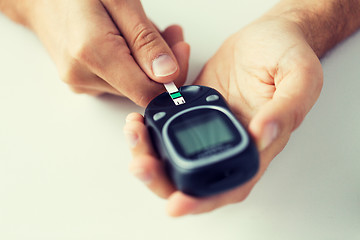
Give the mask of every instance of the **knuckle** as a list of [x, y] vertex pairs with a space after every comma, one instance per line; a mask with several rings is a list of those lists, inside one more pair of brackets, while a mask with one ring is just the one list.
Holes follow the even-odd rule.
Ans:
[[87, 67], [91, 69], [96, 69], [102, 71], [105, 65], [111, 58], [115, 56], [117, 57], [123, 55], [130, 54], [130, 51], [124, 38], [112, 32], [105, 33], [107, 34], [97, 36], [93, 36], [80, 43], [76, 44], [70, 48], [70, 55], [72, 59], [81, 65]]
[[70, 90], [75, 93], [78, 94], [82, 94], [86, 93], [85, 89], [77, 87], [71, 86], [70, 85]]
[[[135, 90], [128, 91], [128, 97], [136, 104], [142, 107], [146, 107], [153, 97], [157, 95], [158, 91], [156, 91], [157, 89], [155, 84], [155, 86], [151, 84], [152, 85], [146, 85], [142, 88], [137, 88], [137, 90], [133, 91]], [[144, 79], [144, 81], [138, 81], [141, 82], [146, 82], [147, 79]]]
[[67, 84], [73, 86], [83, 86], [88, 85], [85, 83], [87, 82], [82, 79], [75, 76], [69, 76], [63, 79], [63, 81]]
[[73, 47], [71, 50], [71, 54], [74, 59], [81, 63], [85, 63], [84, 64], [91, 62], [92, 57], [93, 53], [93, 47], [95, 43], [90, 40], [86, 42]]
[[75, 77], [76, 79], [74, 72], [72, 68], [70, 68], [72, 67], [68, 68], [62, 72], [61, 73], [60, 75], [62, 80], [67, 84], [70, 85], [76, 85], [74, 84], [75, 82]]
[[85, 39], [81, 39], [81, 40], [74, 43], [69, 49], [70, 55], [74, 60], [82, 65], [91, 65], [98, 60], [99, 46], [100, 46], [104, 43], [104, 39], [103, 35], [95, 35], [95, 34]]
[[153, 28], [148, 25], [144, 23], [140, 23], [135, 26], [134, 31], [135, 34], [132, 43], [133, 49], [136, 51], [140, 51], [144, 49], [148, 50], [151, 49], [158, 44], [158, 34]]
[[69, 64], [69, 66], [59, 75], [61, 75], [61, 79], [67, 84], [71, 86], [73, 86], [86, 85], [86, 81], [81, 77], [78, 74], [76, 69], [77, 67], [73, 64]]
[[132, 99], [134, 102], [136, 104], [142, 107], [145, 107], [149, 101], [148, 101], [146, 96], [142, 94], [137, 94], [133, 96]]
[[126, 41], [123, 37], [115, 34], [111, 32], [109, 32], [101, 42], [104, 46], [105, 45], [109, 46], [111, 51], [113, 51], [115, 48], [120, 54], [124, 53], [126, 53], [130, 54]]
[[133, 98], [134, 103], [135, 103], [140, 106], [142, 107], [146, 107], [148, 105], [152, 98], [147, 95], [143, 94], [138, 94], [140, 95], [135, 96], [134, 100]]

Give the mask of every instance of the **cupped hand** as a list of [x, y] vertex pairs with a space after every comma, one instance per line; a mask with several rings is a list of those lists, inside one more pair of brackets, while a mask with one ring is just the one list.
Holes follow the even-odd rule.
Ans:
[[83, 1], [61, 0], [52, 1], [34, 0], [29, 8], [29, 19], [27, 25], [35, 31], [50, 53], [56, 64], [61, 77], [76, 93], [86, 93], [96, 95], [103, 93], [110, 93], [128, 97], [139, 105], [144, 106], [157, 94], [163, 90], [161, 83], [176, 81], [180, 86], [185, 81], [187, 71], [189, 55], [189, 45], [184, 42], [182, 30], [179, 26], [171, 26], [161, 33], [147, 17], [139, 0], [95, 0]]
[[210, 86], [218, 90], [227, 100], [232, 110], [256, 141], [260, 154], [260, 168], [255, 177], [245, 184], [227, 192], [206, 198], [195, 198], [184, 194], [176, 190], [166, 177], [161, 164], [153, 150], [141, 115], [134, 113], [129, 115], [124, 130], [130, 142], [133, 159], [129, 169], [152, 190], [155, 194], [168, 199], [168, 211], [171, 216], [179, 216], [207, 212], [228, 204], [240, 202], [246, 198], [273, 158], [284, 148], [291, 134], [300, 124], [317, 99], [321, 91], [323, 78], [321, 65], [318, 58], [306, 41], [303, 33], [297, 24], [281, 18], [263, 17], [227, 39], [214, 56], [209, 60], [196, 80], [195, 84]]

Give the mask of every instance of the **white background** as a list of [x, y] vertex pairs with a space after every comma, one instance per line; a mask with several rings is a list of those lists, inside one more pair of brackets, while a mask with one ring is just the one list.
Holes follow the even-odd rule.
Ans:
[[[111, 96], [95, 98], [71, 93], [58, 77], [56, 68], [41, 44], [32, 33], [0, 15], [0, 234], [0, 240], [41, 239], [80, 239], [181, 240], [204, 239], [210, 240], [305, 239], [347, 240], [360, 239], [360, 93], [360, 32], [345, 41], [322, 60], [325, 76], [324, 88], [319, 100], [302, 125], [293, 135], [285, 150], [273, 161], [265, 175], [245, 202], [223, 208], [208, 214], [174, 219], [165, 214], [165, 201], [154, 196], [139, 182], [130, 175], [127, 170], [130, 157], [122, 131], [125, 117], [130, 111], [144, 111], [127, 100]], [[227, 37], [259, 16], [277, 1], [260, 0], [248, 1], [224, 0], [220, 1], [198, 0], [166, 1], [162, 0], [145, 0], [144, 5], [149, 17], [162, 28], [175, 22], [184, 26], [186, 39], [192, 46], [189, 80], [194, 79], [201, 67]]]

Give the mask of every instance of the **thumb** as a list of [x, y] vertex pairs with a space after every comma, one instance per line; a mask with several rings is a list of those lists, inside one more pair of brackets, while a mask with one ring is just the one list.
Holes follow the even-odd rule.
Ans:
[[260, 108], [249, 124], [249, 129], [257, 143], [259, 151], [262, 151], [268, 148], [272, 145], [278, 146], [271, 151], [275, 151], [275, 155], [282, 150], [290, 136], [291, 133], [299, 126], [318, 98], [322, 87], [322, 71], [321, 66], [316, 68], [312, 67], [296, 71], [296, 73], [288, 76], [277, 85], [273, 98]]
[[296, 129], [300, 124], [303, 120], [308, 111], [308, 109], [301, 103], [295, 103], [295, 101], [290, 102], [288, 101], [282, 101], [282, 99], [276, 99], [269, 102], [257, 113], [251, 121], [249, 125], [249, 129], [252, 134], [255, 138], [259, 151], [262, 151], [270, 146], [274, 142], [279, 139], [284, 138], [288, 139], [292, 131]]
[[163, 37], [171, 49], [175, 56], [179, 65], [180, 71], [179, 75], [175, 82], [177, 86], [182, 86], [186, 80], [188, 69], [190, 53], [190, 46], [184, 40], [183, 32], [181, 27], [177, 25], [174, 25], [167, 27], [162, 34]]
[[111, 15], [120, 31], [124, 37], [131, 51], [131, 54], [142, 69], [148, 76], [150, 78], [158, 82], [163, 83], [170, 82], [174, 80], [178, 77], [180, 70], [175, 56], [157, 29], [147, 17], [139, 0], [125, 1], [118, 0], [116, 1], [108, 1], [104, 1], [106, 8]]

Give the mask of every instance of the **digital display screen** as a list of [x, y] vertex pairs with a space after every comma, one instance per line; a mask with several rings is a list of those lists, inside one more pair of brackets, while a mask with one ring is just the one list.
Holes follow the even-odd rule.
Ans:
[[177, 123], [172, 126], [172, 130], [177, 141], [187, 157], [197, 153], [203, 152], [207, 150], [221, 146], [227, 143], [233, 142], [236, 138], [233, 132], [232, 133], [233, 129], [229, 127], [229, 122], [225, 121], [224, 117], [221, 117], [220, 114], [225, 115], [217, 111], [212, 111], [193, 117], [190, 119], [182, 119], [182, 121]]

